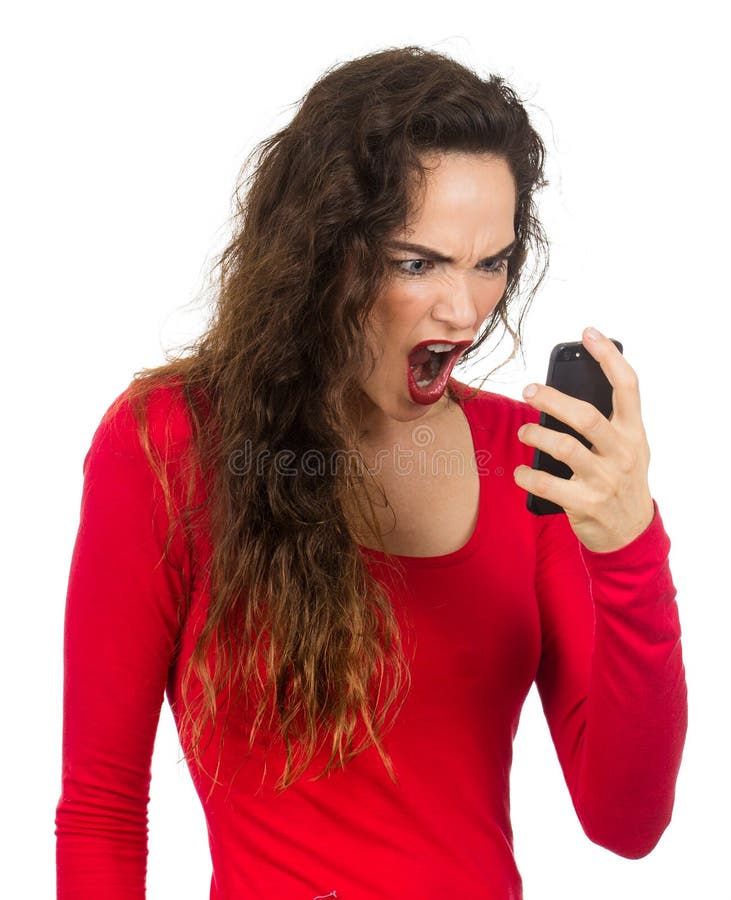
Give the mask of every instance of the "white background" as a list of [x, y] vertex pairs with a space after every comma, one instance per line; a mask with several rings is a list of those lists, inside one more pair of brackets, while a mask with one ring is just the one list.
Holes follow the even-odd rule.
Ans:
[[[2, 93], [2, 291], [4, 583], [2, 760], [4, 824], [0, 895], [18, 899], [54, 896], [54, 810], [60, 791], [62, 636], [66, 581], [78, 521], [83, 458], [101, 415], [138, 369], [163, 362], [163, 350], [199, 333], [206, 310], [189, 304], [202, 288], [210, 257], [223, 246], [236, 172], [253, 144], [290, 120], [296, 102], [328, 66], [388, 46], [415, 44], [449, 53], [482, 73], [501, 73], [519, 91], [547, 145], [549, 185], [539, 205], [552, 245], [552, 268], [527, 320], [525, 366], [517, 359], [485, 387], [517, 397], [530, 380], [544, 381], [549, 350], [559, 340], [576, 340], [589, 323], [620, 341], [640, 380], [644, 420], [652, 453], [650, 484], [672, 542], [671, 565], [678, 596], [690, 703], [690, 725], [671, 824], [655, 850], [643, 860], [627, 861], [588, 842], [575, 816], [534, 690], [527, 700], [515, 746], [511, 804], [516, 855], [528, 900], [731, 897], [726, 857], [729, 837], [729, 686], [726, 645], [729, 622], [728, 355], [728, 77], [725, 33], [711, 3], [450, 3], [268, 4], [257, 14], [243, 3], [26, 3], [2, 18], [0, 54]], [[165, 704], [153, 763], [148, 897], [199, 900], [208, 897], [210, 870], [205, 823]], [[489, 358], [492, 366], [510, 352], [507, 340]]]

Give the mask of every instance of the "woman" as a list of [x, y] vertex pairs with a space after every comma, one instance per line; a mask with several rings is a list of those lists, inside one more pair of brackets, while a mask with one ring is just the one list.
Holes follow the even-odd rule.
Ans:
[[[627, 858], [650, 853], [670, 820], [687, 721], [686, 690], [667, 534], [646, 480], [649, 460], [635, 373], [609, 339], [582, 337], [615, 388], [613, 417], [544, 385], [524, 403], [462, 384], [451, 375], [501, 323], [519, 345], [521, 319], [544, 274], [541, 269], [514, 331], [509, 321], [530, 248], [543, 256], [548, 248], [532, 200], [543, 178], [544, 147], [513, 90], [496, 75], [484, 80], [444, 55], [409, 47], [371, 54], [328, 71], [308, 93], [289, 126], [262, 143], [230, 244], [219, 259], [220, 281], [212, 323], [187, 354], [140, 374], [104, 414], [85, 460], [81, 519], [71, 566], [66, 615], [63, 789], [56, 816], [58, 897], [144, 897], [147, 805], [152, 748], [163, 696], [166, 692], [208, 824], [213, 867], [211, 898], [520, 898], [523, 890], [513, 854], [508, 785], [513, 741], [523, 701], [535, 680], [576, 813], [590, 839]], [[571, 464], [570, 482], [529, 469], [535, 446]], [[543, 409], [590, 437], [593, 449], [537, 425]], [[524, 505], [528, 490], [563, 505], [566, 514], [535, 517]]]

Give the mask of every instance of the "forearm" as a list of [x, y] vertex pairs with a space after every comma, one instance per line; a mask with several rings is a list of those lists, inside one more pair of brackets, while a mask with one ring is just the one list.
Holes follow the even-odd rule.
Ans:
[[589, 690], [585, 706], [585, 725], [581, 738], [581, 760], [572, 795], [581, 823], [591, 839], [626, 857], [641, 857], [651, 851], [670, 821], [687, 726], [687, 692], [681, 645], [681, 631], [667, 552], [670, 543], [665, 539], [655, 565], [648, 569], [644, 560], [627, 559], [615, 568], [608, 559], [582, 552], [590, 575], [595, 608], [595, 630]]
[[636, 653], [631, 627], [619, 615], [603, 612], [597, 614], [596, 647], [589, 694], [586, 704], [586, 725], [581, 739], [583, 744], [577, 782], [572, 793], [577, 813], [588, 836], [596, 842], [624, 856], [641, 858], [653, 849], [671, 818], [676, 780], [681, 760], [687, 726], [687, 694], [679, 634], [662, 634], [640, 654]]

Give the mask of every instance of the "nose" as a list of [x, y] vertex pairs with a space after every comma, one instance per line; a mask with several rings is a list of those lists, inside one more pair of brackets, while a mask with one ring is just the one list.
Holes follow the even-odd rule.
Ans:
[[433, 305], [431, 315], [434, 320], [449, 325], [451, 329], [458, 331], [474, 331], [479, 319], [477, 298], [474, 289], [467, 284], [464, 279], [454, 279], [452, 283], [442, 288]]

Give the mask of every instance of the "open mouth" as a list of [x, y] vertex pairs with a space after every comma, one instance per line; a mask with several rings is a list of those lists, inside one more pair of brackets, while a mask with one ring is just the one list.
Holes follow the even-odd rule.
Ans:
[[415, 384], [420, 388], [424, 388], [433, 382], [445, 368], [451, 362], [459, 355], [465, 345], [435, 342], [418, 348], [409, 355], [409, 366], [413, 376]]
[[434, 341], [430, 342], [424, 341], [413, 350], [408, 356], [408, 383], [412, 399], [420, 403], [432, 403], [440, 397], [446, 387], [447, 382], [460, 355], [472, 342], [464, 341], [457, 343]]
[[424, 348], [416, 354], [417, 361], [413, 362], [410, 356], [410, 366], [417, 386], [424, 387], [433, 381], [441, 369], [445, 361], [449, 351], [441, 350], [437, 351]]

